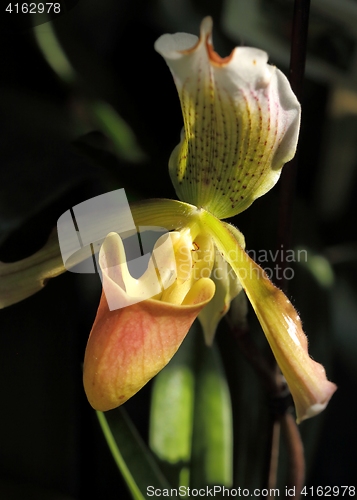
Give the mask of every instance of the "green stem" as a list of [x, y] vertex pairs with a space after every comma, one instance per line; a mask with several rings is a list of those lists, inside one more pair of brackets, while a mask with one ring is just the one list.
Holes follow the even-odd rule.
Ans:
[[[310, 4], [310, 0], [295, 0], [294, 4], [293, 27], [291, 41], [291, 50], [290, 59], [289, 78], [292, 89], [301, 103], [306, 60]], [[296, 155], [283, 171], [281, 177], [279, 207], [279, 218], [277, 240], [277, 249], [282, 248], [287, 249], [291, 248], [292, 238], [292, 229], [294, 194], [296, 182], [298, 162], [298, 150]], [[290, 477], [297, 477], [295, 484], [296, 490], [300, 491], [299, 484], [303, 482], [305, 467], [303, 447], [300, 435], [294, 421], [289, 428], [290, 430], [294, 425], [294, 439], [295, 447], [288, 446], [290, 455]], [[272, 476], [273, 460], [279, 447], [279, 440], [273, 440], [276, 432], [276, 426], [281, 426], [281, 420], [275, 419], [272, 425], [271, 446], [271, 458], [270, 463], [269, 480]], [[286, 273], [282, 272], [279, 284], [286, 293], [288, 287], [288, 282], [284, 277]], [[284, 271], [286, 267], [286, 261], [281, 259], [278, 263], [281, 270]], [[286, 425], [283, 428], [283, 434], [289, 445], [289, 436]], [[287, 414], [281, 418], [291, 419], [291, 415]], [[274, 475], [277, 476], [277, 468]], [[292, 471], [297, 470], [296, 474]]]
[[111, 453], [126, 483], [132, 495], [135, 500], [145, 500], [145, 497], [141, 494], [140, 490], [137, 485], [126, 464], [124, 459], [119, 450], [117, 446], [113, 435], [106, 419], [104, 413], [97, 411], [96, 413], [104, 435]]

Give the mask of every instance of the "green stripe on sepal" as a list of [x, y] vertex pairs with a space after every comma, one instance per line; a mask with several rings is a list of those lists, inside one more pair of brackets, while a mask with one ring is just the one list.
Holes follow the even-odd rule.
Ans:
[[233, 439], [232, 408], [228, 385], [221, 361], [219, 352], [216, 346], [206, 347], [202, 338], [199, 347], [199, 364], [196, 381], [194, 423], [192, 448], [191, 487], [196, 488], [204, 487], [208, 485], [222, 485], [228, 487], [232, 486], [233, 479]]

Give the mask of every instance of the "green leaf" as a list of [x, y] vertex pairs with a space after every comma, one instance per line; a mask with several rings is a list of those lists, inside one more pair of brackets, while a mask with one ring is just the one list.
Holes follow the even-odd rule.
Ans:
[[53, 29], [52, 22], [47, 22], [45, 30], [42, 24], [33, 28], [35, 37], [41, 51], [47, 62], [62, 80], [70, 84], [75, 82], [76, 78], [76, 74], [71, 64], [61, 46]]
[[186, 338], [179, 350], [170, 362], [155, 378], [153, 387], [150, 418], [149, 443], [152, 450], [160, 460], [163, 469], [169, 476], [173, 484], [188, 486], [188, 467], [191, 457], [191, 449], [192, 439], [195, 380], [194, 367], [194, 333], [191, 328], [190, 334]]
[[228, 386], [216, 346], [208, 347], [204, 344], [202, 332], [194, 327], [186, 338], [179, 351], [167, 366], [155, 379], [153, 391], [150, 422], [150, 446], [160, 460], [161, 467], [170, 478], [173, 485], [178, 486], [204, 487], [208, 485], [223, 485], [228, 487], [232, 485], [233, 448], [232, 410]]
[[89, 105], [91, 111], [98, 125], [104, 134], [108, 136], [112, 141], [118, 156], [133, 162], [139, 162], [145, 160], [145, 155], [140, 147], [132, 130], [129, 126], [108, 103], [97, 101]]
[[[139, 162], [145, 160], [145, 154], [137, 141], [134, 133], [130, 127], [126, 122], [108, 103], [98, 100], [86, 103], [93, 117], [95, 123], [102, 131], [113, 143], [115, 150], [119, 157], [134, 162]], [[48, 22], [45, 31], [42, 26], [35, 27], [34, 31], [38, 45], [48, 63], [63, 81], [73, 86], [78, 78], [75, 70], [71, 64], [54, 30], [51, 22]]]
[[[295, 261], [307, 268], [318, 284], [322, 287], [330, 290], [334, 283], [334, 272], [332, 267], [328, 260], [324, 256], [314, 252], [313, 250], [305, 248], [295, 248], [295, 254], [296, 256]], [[300, 252], [304, 256], [300, 259]]]
[[161, 472], [155, 460], [123, 408], [120, 408], [104, 413], [97, 411], [97, 416], [108, 445], [115, 461], [132, 495], [135, 500], [142, 500], [147, 498], [147, 487], [150, 486], [161, 489], [169, 489], [170, 485]]
[[199, 488], [208, 485], [222, 485], [228, 487], [232, 486], [233, 478], [233, 439], [232, 408], [228, 386], [218, 350], [216, 346], [209, 347], [205, 346], [202, 339], [200, 347], [200, 362], [196, 382], [194, 423], [192, 451], [191, 486]]

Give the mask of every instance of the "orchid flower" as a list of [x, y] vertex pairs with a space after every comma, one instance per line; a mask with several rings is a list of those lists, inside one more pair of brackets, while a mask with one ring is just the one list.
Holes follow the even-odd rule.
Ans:
[[[300, 123], [300, 106], [285, 76], [275, 67], [267, 64], [268, 56], [261, 50], [238, 46], [228, 57], [222, 58], [212, 49], [212, 19], [208, 17], [202, 21], [199, 38], [185, 33], [160, 36], [154, 47], [164, 58], [173, 76], [181, 103], [184, 125], [180, 142], [171, 155], [169, 162], [169, 172], [178, 196], [182, 201], [151, 200], [132, 206], [133, 215], [137, 224], [156, 224], [168, 228], [173, 253], [166, 254], [159, 239], [153, 253], [161, 251], [160, 259], [168, 273], [159, 272], [157, 259], [152, 258], [144, 275], [137, 280], [131, 277], [127, 267], [124, 248], [118, 233], [109, 234], [100, 251], [99, 261], [103, 274], [103, 294], [87, 346], [84, 365], [84, 385], [89, 401], [94, 408], [105, 411], [120, 405], [133, 395], [168, 363], [179, 347], [196, 316], [200, 319], [207, 345], [212, 343], [218, 322], [228, 312], [231, 302], [243, 288], [252, 305], [293, 396], [298, 422], [317, 414], [325, 408], [337, 386], [327, 380], [324, 368], [308, 356], [307, 341], [298, 314], [283, 292], [271, 283], [265, 273], [244, 251], [244, 237], [236, 228], [220, 220], [240, 213], [276, 184], [283, 165], [295, 155]], [[161, 287], [148, 299], [147, 288], [160, 273]], [[108, 307], [119, 300], [120, 308]]]
[[[244, 251], [244, 237], [235, 227], [220, 220], [239, 214], [277, 183], [283, 165], [295, 155], [300, 122], [300, 106], [285, 76], [275, 67], [268, 64], [267, 53], [254, 48], [238, 47], [227, 57], [222, 58], [214, 51], [212, 43], [212, 20], [208, 17], [202, 21], [199, 37], [183, 33], [160, 36], [154, 47], [164, 58], [173, 76], [181, 103], [184, 125], [180, 141], [169, 159], [169, 172], [180, 201], [164, 200], [149, 200], [132, 206], [133, 216], [137, 224], [159, 225], [171, 231], [165, 237], [172, 251], [166, 253], [163, 237], [156, 244], [147, 269], [141, 278], [135, 279], [129, 274], [124, 247], [119, 234], [110, 233], [100, 249], [99, 261], [102, 271], [103, 291], [97, 315], [89, 338], [84, 361], [84, 384], [88, 399], [94, 408], [105, 411], [120, 405], [133, 395], [167, 364], [179, 347], [196, 317], [201, 321], [207, 345], [211, 344], [219, 321], [228, 311], [232, 300], [243, 290], [251, 303], [292, 394], [296, 408], [298, 422], [317, 414], [325, 408], [337, 386], [327, 380], [324, 368], [309, 357], [306, 338], [298, 314], [283, 292], [273, 285], [264, 272]], [[151, 285], [159, 278], [159, 285], [150, 296]]]
[[[164, 58], [172, 73], [181, 103], [184, 125], [180, 142], [171, 155], [169, 162], [169, 172], [178, 196], [182, 201], [152, 200], [132, 206], [136, 224], [158, 224], [170, 230], [171, 254], [166, 254], [159, 239], [154, 250], [168, 272], [159, 274], [157, 259], [152, 258], [144, 275], [137, 280], [131, 277], [127, 267], [124, 248], [118, 233], [109, 234], [100, 251], [99, 260], [103, 275], [103, 294], [87, 346], [84, 365], [84, 384], [88, 399], [94, 408], [105, 411], [120, 405], [133, 395], [167, 364], [179, 347], [197, 315], [201, 322], [207, 345], [212, 343], [218, 322], [228, 311], [232, 300], [243, 288], [253, 307], [294, 399], [298, 422], [317, 414], [325, 408], [337, 386], [327, 380], [324, 368], [308, 356], [307, 341], [298, 314], [283, 292], [271, 283], [265, 273], [244, 251], [244, 237], [236, 228], [220, 220], [240, 213], [276, 184], [283, 165], [295, 155], [300, 123], [300, 106], [285, 76], [276, 68], [267, 64], [267, 54], [261, 50], [245, 47], [236, 47], [228, 57], [222, 58], [212, 49], [212, 19], [208, 17], [203, 20], [199, 37], [183, 33], [160, 36], [154, 47]], [[148, 287], [160, 275], [161, 287], [148, 299]], [[108, 306], [118, 300], [122, 304], [119, 309]]]

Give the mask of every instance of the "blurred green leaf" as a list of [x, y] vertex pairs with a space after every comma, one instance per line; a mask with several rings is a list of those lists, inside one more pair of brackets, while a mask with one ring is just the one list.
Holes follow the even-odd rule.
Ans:
[[[145, 159], [145, 155], [139, 145], [133, 132], [129, 126], [107, 102], [96, 100], [88, 104], [88, 110], [92, 114], [95, 123], [101, 130], [105, 134], [110, 138], [119, 157], [134, 162], [139, 162]], [[73, 87], [78, 79], [76, 72], [63, 49], [54, 29], [51, 22], [35, 27], [34, 31], [38, 45], [43, 55], [50, 66], [63, 81]]]
[[147, 486], [153, 486], [154, 488], [165, 489], [171, 487], [161, 472], [154, 458], [147, 447], [127, 414], [123, 408], [119, 408], [105, 413], [97, 412], [97, 416], [106, 440], [115, 461], [132, 495], [135, 500], [141, 500], [147, 498]]
[[97, 101], [90, 105], [90, 108], [97, 122], [104, 134], [106, 134], [112, 141], [118, 155], [124, 159], [135, 162], [139, 162], [145, 159], [145, 155], [139, 145], [133, 132], [129, 126], [108, 103]]
[[192, 454], [191, 487], [202, 487], [208, 485], [223, 485], [227, 487], [232, 486], [233, 456], [233, 434], [231, 401], [228, 386], [217, 346], [206, 347], [201, 340], [200, 353], [200, 361], [197, 374], [195, 398], [194, 429], [193, 433]]
[[[324, 288], [331, 288], [334, 282], [334, 274], [333, 269], [331, 265], [327, 259], [322, 255], [316, 253], [309, 249], [301, 248], [295, 249], [296, 261], [303, 266], [307, 268], [319, 285]], [[300, 259], [300, 252], [305, 257]]]
[[[0, 241], [1, 245], [15, 231], [25, 224], [28, 228], [30, 219], [37, 217], [36, 225], [47, 224], [48, 228], [52, 227], [60, 214], [60, 205], [64, 203], [64, 209], [69, 208], [63, 200], [66, 195], [72, 196], [81, 186], [92, 184], [101, 190], [101, 181], [107, 179], [107, 173], [95, 165], [92, 161], [76, 151], [71, 142], [77, 135], [77, 127], [65, 107], [48, 99], [48, 95], [42, 96], [30, 91], [26, 92], [16, 89], [3, 89], [0, 96], [0, 113], [2, 128], [2, 140], [0, 146], [2, 165], [0, 172]], [[54, 209], [53, 215], [50, 206]]]
[[41, 49], [43, 55], [48, 63], [61, 79], [67, 83], [73, 83], [76, 79], [76, 75], [74, 70], [59, 42], [55, 33], [51, 22], [47, 22], [46, 24], [42, 24], [33, 28], [36, 39], [40, 49]]
[[191, 328], [190, 336], [188, 335], [177, 353], [170, 362], [157, 376], [154, 381], [151, 406], [149, 439], [150, 447], [162, 462], [163, 469], [169, 474], [173, 484], [188, 486], [187, 482], [189, 473], [187, 468], [191, 458], [195, 382], [194, 365], [194, 336]]
[[207, 347], [204, 343], [202, 332], [195, 323], [178, 352], [168, 365], [155, 379], [153, 391], [150, 422], [150, 447], [161, 461], [162, 468], [170, 477], [175, 486], [203, 487], [209, 485], [232, 486], [233, 449], [232, 407], [227, 383], [217, 346]]

